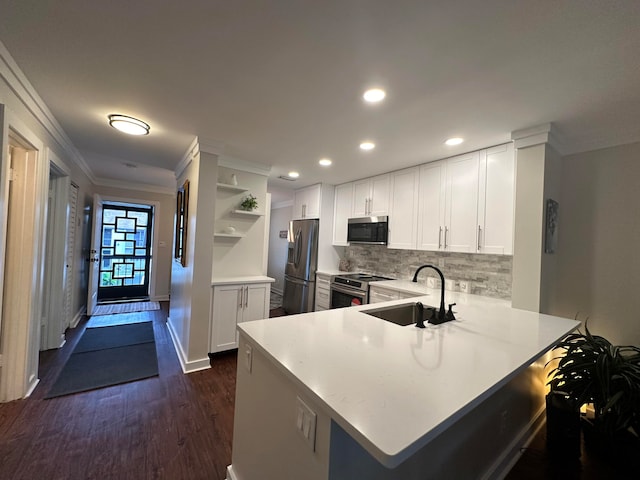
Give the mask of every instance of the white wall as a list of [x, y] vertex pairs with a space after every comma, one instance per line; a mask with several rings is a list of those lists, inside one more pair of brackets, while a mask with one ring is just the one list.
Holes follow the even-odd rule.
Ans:
[[272, 290], [282, 294], [284, 286], [284, 276], [288, 245], [287, 238], [279, 238], [279, 232], [283, 230], [288, 230], [289, 223], [292, 217], [292, 204], [271, 209], [271, 220], [269, 236], [269, 242], [268, 265], [267, 275], [275, 279], [275, 281], [272, 285]]
[[637, 319], [640, 308], [640, 255], [638, 251], [640, 244], [640, 143], [626, 145], [568, 156], [562, 159], [562, 191], [559, 210], [558, 265], [558, 297], [552, 304], [551, 313], [571, 318], [577, 315], [582, 320], [588, 316], [590, 332], [604, 336], [614, 343], [640, 345], [640, 324]]
[[211, 186], [216, 184], [217, 176], [217, 155], [197, 151], [197, 144], [190, 162], [177, 179], [177, 185], [183, 185], [185, 180], [189, 180], [188, 230], [186, 245], [186, 266], [182, 266], [178, 260], [172, 261], [170, 314], [168, 322], [171, 334], [178, 351], [179, 359], [185, 371], [193, 371], [210, 367], [208, 354], [211, 290], [211, 280], [213, 249], [214, 215], [216, 203], [216, 188]]

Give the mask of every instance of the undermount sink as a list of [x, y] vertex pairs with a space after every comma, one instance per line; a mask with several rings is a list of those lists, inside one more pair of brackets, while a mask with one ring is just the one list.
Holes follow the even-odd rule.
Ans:
[[409, 325], [417, 323], [418, 317], [422, 309], [423, 320], [426, 322], [431, 318], [435, 309], [425, 304], [421, 309], [416, 302], [412, 302], [403, 304], [362, 310], [362, 313], [365, 313], [395, 324], [403, 326]]

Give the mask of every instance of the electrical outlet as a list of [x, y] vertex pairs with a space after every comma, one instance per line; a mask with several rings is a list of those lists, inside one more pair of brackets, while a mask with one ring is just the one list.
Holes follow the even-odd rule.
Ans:
[[470, 282], [462, 280], [459, 282], [459, 286], [460, 292], [466, 293], [470, 293]]
[[427, 277], [427, 287], [432, 289], [436, 288], [436, 281], [434, 277]]
[[312, 451], [315, 451], [315, 442], [317, 418], [316, 414], [303, 400], [297, 397], [296, 406], [296, 430], [304, 437]]

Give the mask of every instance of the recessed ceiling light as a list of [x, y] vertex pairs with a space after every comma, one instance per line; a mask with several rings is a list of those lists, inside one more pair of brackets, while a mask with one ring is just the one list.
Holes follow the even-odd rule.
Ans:
[[289, 171], [287, 175], [292, 178], [297, 178], [299, 177], [299, 173], [296, 171]]
[[131, 135], [149, 135], [150, 127], [147, 123], [135, 118], [123, 115], [115, 114], [108, 116], [110, 125], [118, 130]]
[[447, 139], [445, 142], [446, 145], [453, 146], [463, 143], [464, 139], [459, 137], [454, 137]]
[[373, 142], [365, 141], [360, 144], [360, 149], [368, 151], [369, 150], [371, 150], [375, 148], [375, 144]]
[[322, 166], [329, 166], [332, 164], [332, 160], [328, 158], [323, 158], [319, 160], [319, 164]]
[[363, 95], [364, 100], [371, 103], [381, 102], [386, 96], [386, 92], [379, 88], [373, 88], [366, 91]]

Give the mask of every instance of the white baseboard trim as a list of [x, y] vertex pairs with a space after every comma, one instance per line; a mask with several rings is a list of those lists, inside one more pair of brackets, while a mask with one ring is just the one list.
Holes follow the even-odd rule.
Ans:
[[26, 398], [30, 396], [33, 392], [38, 384], [39, 384], [40, 380], [39, 378], [36, 378], [29, 387], [26, 394], [24, 398]]
[[522, 449], [530, 444], [546, 420], [545, 411], [545, 405], [543, 405], [529, 422], [510, 443], [500, 456], [496, 460], [483, 476], [482, 480], [503, 480], [506, 476], [515, 465], [522, 455]]
[[85, 314], [86, 312], [86, 306], [83, 306], [76, 314], [72, 320], [69, 326], [69, 328], [76, 328], [79, 323], [81, 319]]
[[187, 374], [190, 373], [211, 368], [210, 361], [208, 355], [206, 358], [193, 361], [188, 361], [185, 353], [182, 347], [176, 332], [175, 331], [171, 322], [170, 317], [167, 317], [167, 322], [166, 322], [174, 348], [178, 357], [183, 373]]
[[170, 297], [167, 293], [167, 295], [158, 295], [151, 298], [150, 297], [150, 301], [159, 301], [157, 302], [164, 301], [170, 301]]
[[233, 465], [228, 465], [226, 471], [226, 480], [241, 480], [238, 475], [237, 475], [233, 469]]

